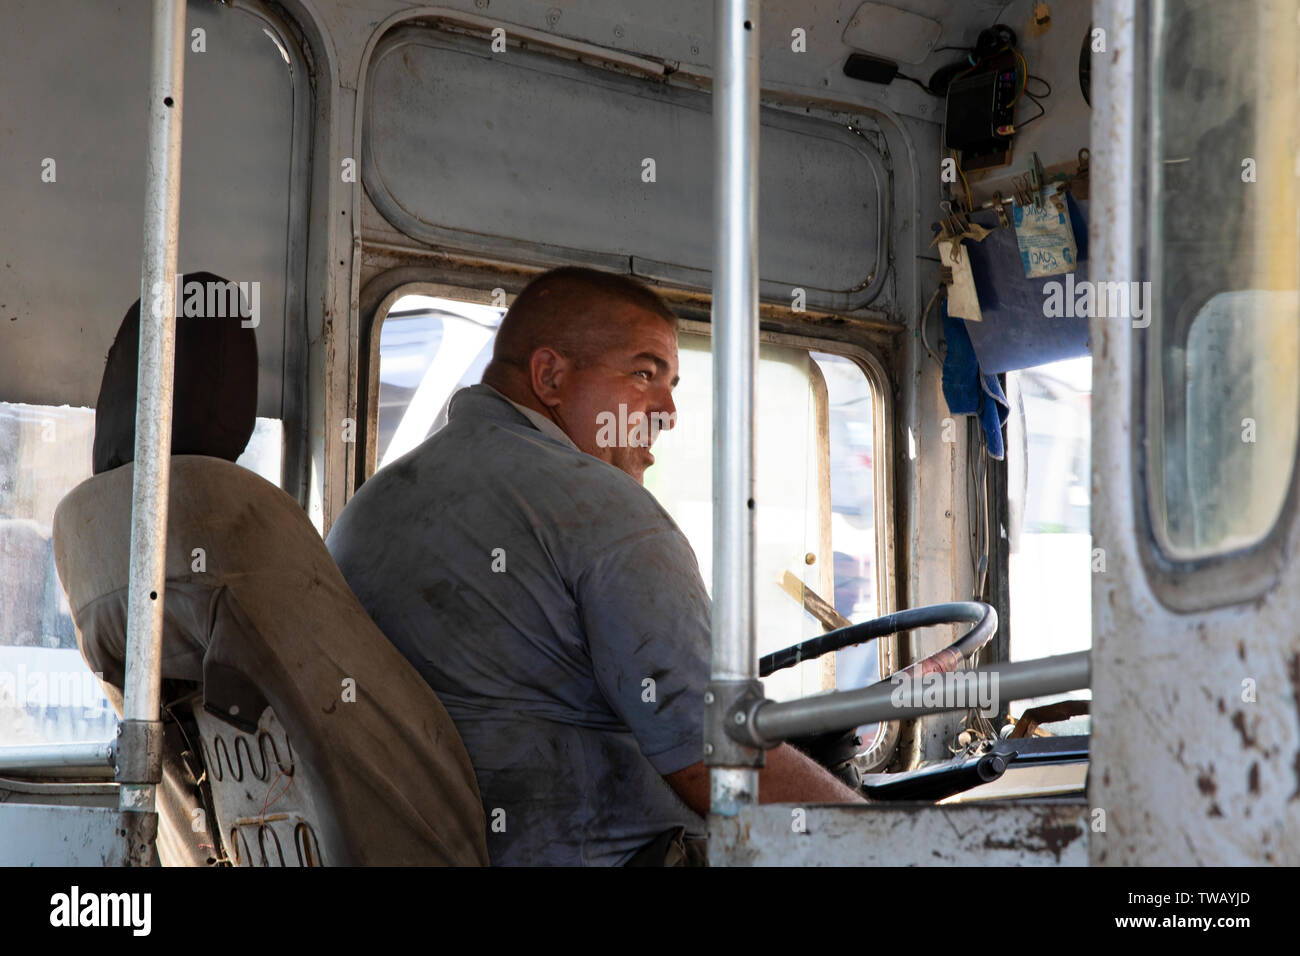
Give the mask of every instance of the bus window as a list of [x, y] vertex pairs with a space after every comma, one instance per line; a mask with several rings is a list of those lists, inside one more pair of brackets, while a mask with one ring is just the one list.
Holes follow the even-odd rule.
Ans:
[[[82, 659], [70, 610], [55, 568], [52, 543], [53, 512], [63, 496], [91, 476], [95, 418], [93, 408], [0, 403], [0, 507], [0, 745], [27, 745], [101, 741], [113, 738], [118, 721], [99, 684]], [[238, 463], [279, 485], [284, 431], [279, 420], [258, 418], [254, 434]]]
[[[880, 614], [873, 460], [877, 404], [867, 376], [853, 360], [765, 334], [760, 349], [757, 389], [756, 476], [756, 582], [758, 649], [760, 656], [812, 637], [824, 630], [790, 593], [801, 584], [815, 591], [853, 623], [868, 620]], [[378, 410], [374, 416], [376, 464], [381, 467], [413, 449], [446, 422], [447, 406], [456, 389], [477, 383], [489, 360], [502, 309], [445, 298], [409, 295], [399, 298], [382, 321], [379, 337]], [[660, 434], [655, 446], [656, 465], [646, 472], [645, 483], [680, 526], [695, 550], [706, 587], [712, 589], [712, 367], [708, 325], [683, 321], [679, 330], [680, 383], [673, 396], [679, 412], [676, 427]], [[831, 689], [848, 689], [873, 683], [883, 676], [875, 642], [778, 672], [764, 679], [769, 697], [787, 699]], [[875, 725], [863, 729], [865, 745], [872, 743]]]
[[1296, 371], [1300, 364], [1300, 303], [1295, 292], [1256, 289], [1218, 293], [1196, 313], [1177, 361], [1167, 362], [1163, 374], [1162, 426], [1154, 431], [1155, 447], [1161, 449], [1163, 482], [1158, 533], [1166, 551], [1177, 558], [1194, 559], [1248, 547], [1259, 542], [1276, 523], [1291, 482], [1298, 427], [1296, 412], [1300, 397]]
[[[877, 582], [877, 551], [874, 458], [875, 454], [876, 404], [870, 382], [857, 364], [844, 356], [815, 352], [811, 353], [826, 381], [829, 398], [830, 509], [834, 570], [834, 609], [854, 624], [877, 618], [882, 611]], [[841, 690], [862, 687], [880, 680], [883, 674], [878, 640], [835, 652], [835, 687]], [[880, 725], [859, 727], [864, 746], [871, 746]]]
[[[761, 342], [756, 384], [755, 437], [755, 583], [757, 644], [760, 657], [822, 632], [782, 584], [788, 574], [830, 600], [834, 581], [829, 517], [829, 463], [824, 435], [828, 432], [828, 394], [824, 378], [806, 349]], [[679, 334], [680, 383], [673, 396], [679, 413], [676, 429], [661, 435], [656, 445], [656, 466], [646, 473], [646, 485], [670, 513], [693, 545], [707, 589], [712, 590], [713, 453], [711, 340], [705, 334]], [[788, 699], [834, 688], [833, 658], [829, 657], [777, 672], [764, 679], [767, 694], [774, 699]]]
[[254, 431], [244, 451], [235, 462], [241, 466], [256, 473], [271, 483], [283, 488], [282, 467], [284, 440], [284, 428], [282, 420], [259, 417], [256, 418]]
[[112, 738], [117, 721], [97, 681], [81, 659], [69, 607], [55, 569], [52, 544], [53, 513], [62, 497], [90, 475], [94, 422], [93, 409], [0, 403], [0, 473], [6, 477], [0, 488], [0, 664], [0, 744], [9, 745], [100, 741]]
[[[1009, 575], [1011, 631], [1010, 660], [1018, 661], [1088, 650], [1091, 646], [1092, 540], [1090, 526], [1091, 357], [1080, 357], [1006, 373], [1012, 409], [1023, 408], [1023, 416], [1013, 412], [1008, 421], [1007, 454], [1010, 538]], [[1011, 712], [1017, 716], [1027, 708], [1067, 698], [1088, 698], [1087, 690], [1014, 703]]]
[[[1256, 16], [1224, 18], [1219, 5], [1181, 2], [1161, 5], [1152, 16], [1153, 54], [1145, 125], [1150, 132], [1142, 243], [1149, 251], [1150, 327], [1135, 339], [1141, 351], [1143, 401], [1132, 433], [1145, 481], [1141, 523], [1150, 528], [1141, 538], [1146, 573], [1162, 603], [1183, 612], [1247, 601], [1272, 589], [1284, 564], [1295, 497], [1291, 491], [1300, 427], [1300, 297], [1300, 232], [1294, 211], [1300, 198], [1296, 178], [1297, 83], [1300, 55], [1294, 28], [1294, 5], [1251, 5]], [[1188, 213], [1188, 195], [1204, 208], [1223, 208], [1224, 215], [1207, 220]], [[1185, 63], [1214, 63], [1215, 68], [1188, 72]]]
[[457, 388], [477, 383], [491, 356], [492, 342], [505, 310], [477, 304], [429, 296], [407, 295], [398, 300], [382, 321], [380, 333], [379, 400], [376, 434], [377, 467], [382, 467], [419, 445], [446, 421], [446, 405]]

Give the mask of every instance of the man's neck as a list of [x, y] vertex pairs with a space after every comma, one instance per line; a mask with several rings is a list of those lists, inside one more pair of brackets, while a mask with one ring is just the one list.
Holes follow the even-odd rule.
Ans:
[[580, 450], [570, 436], [546, 412], [540, 402], [533, 395], [526, 396], [534, 400], [530, 403], [523, 401], [510, 391], [506, 390], [500, 382], [489, 382], [485, 380], [481, 383], [492, 390], [514, 406], [518, 410], [540, 431], [548, 436], [564, 443], [576, 450]]
[[515, 405], [525, 407], [550, 419], [548, 411], [533, 392], [529, 389], [520, 385], [517, 381], [500, 377], [489, 378], [485, 376], [481, 383], [488, 386]]

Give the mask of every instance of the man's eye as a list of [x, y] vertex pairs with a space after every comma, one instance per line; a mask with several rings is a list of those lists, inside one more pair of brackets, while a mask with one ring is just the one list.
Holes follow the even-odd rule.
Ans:
[[639, 370], [634, 373], [636, 375], [644, 376], [646, 381], [652, 381], [654, 376], [654, 372], [649, 370]]

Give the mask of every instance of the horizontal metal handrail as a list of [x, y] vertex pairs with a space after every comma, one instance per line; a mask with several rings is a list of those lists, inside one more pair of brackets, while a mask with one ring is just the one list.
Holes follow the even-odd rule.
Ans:
[[90, 743], [48, 744], [13, 746], [0, 746], [0, 772], [52, 770], [76, 770], [101, 771], [105, 768], [111, 768], [114, 762], [115, 744], [114, 740]]
[[[890, 678], [865, 688], [819, 695], [781, 702], [767, 700], [757, 701], [750, 710], [745, 724], [752, 728], [755, 737], [767, 745], [792, 738], [843, 730], [864, 724], [910, 718], [940, 712], [969, 709], [973, 704], [968, 700], [958, 704], [948, 700], [935, 707], [896, 701], [900, 681]], [[955, 678], [978, 681], [997, 680], [997, 698], [1002, 702], [1066, 692], [1090, 687], [1090, 653], [1085, 651], [1021, 662], [1008, 663], [939, 675], [913, 676], [912, 680]]]

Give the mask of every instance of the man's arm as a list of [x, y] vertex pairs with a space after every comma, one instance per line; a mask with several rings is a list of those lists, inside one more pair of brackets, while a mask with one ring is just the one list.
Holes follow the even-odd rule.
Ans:
[[[842, 783], [817, 763], [787, 743], [766, 752], [766, 765], [759, 773], [759, 803], [843, 803], [866, 802], [862, 796]], [[674, 773], [663, 776], [687, 806], [702, 816], [707, 815], [709, 806], [709, 769], [701, 761]]]

